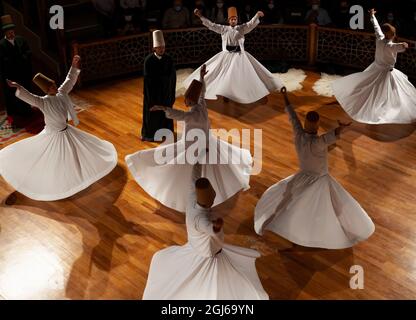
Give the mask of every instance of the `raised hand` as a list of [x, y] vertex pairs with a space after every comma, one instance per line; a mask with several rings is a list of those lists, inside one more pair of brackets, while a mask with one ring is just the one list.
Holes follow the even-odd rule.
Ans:
[[262, 11], [258, 11], [257, 14], [257, 16], [262, 18], [263, 16], [264, 18], [264, 13]]
[[374, 16], [377, 12], [374, 8], [373, 8], [369, 10], [370, 15]]
[[79, 69], [80, 69], [80, 65], [81, 57], [79, 55], [75, 55], [73, 58], [72, 63], [72, 67]]
[[402, 43], [405, 49], [408, 49], [409, 48], [409, 44], [405, 42]]
[[201, 67], [200, 74], [201, 79], [204, 79], [205, 75], [209, 72], [206, 70], [206, 66], [205, 64]]
[[6, 80], [9, 87], [14, 88], [19, 88], [21, 87], [18, 83], [11, 81], [7, 79], [8, 80]]
[[202, 17], [202, 11], [198, 9], [195, 9], [194, 12], [194, 14], [200, 18]]

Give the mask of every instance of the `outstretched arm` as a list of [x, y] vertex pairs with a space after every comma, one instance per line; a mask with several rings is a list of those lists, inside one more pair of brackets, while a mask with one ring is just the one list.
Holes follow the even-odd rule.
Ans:
[[7, 80], [7, 85], [8, 83], [9, 87], [16, 88], [16, 94], [15, 92], [16, 97], [30, 105], [38, 108], [41, 109], [44, 107], [44, 100], [39, 96], [33, 94], [28, 91], [22, 86], [15, 82], [13, 82], [9, 80]]
[[376, 17], [375, 16], [376, 12], [375, 9], [371, 9], [369, 12], [371, 17], [370, 19], [374, 27], [375, 33], [377, 40], [382, 40], [385, 38], [384, 33], [383, 33], [379, 24]]
[[151, 112], [160, 111], [164, 111], [167, 118], [179, 121], [186, 121], [193, 114], [192, 110], [187, 112], [180, 110], [174, 109], [170, 107], [156, 105], [150, 109]]
[[258, 11], [254, 17], [248, 22], [244, 24], [241, 25], [241, 29], [244, 35], [245, 34], [250, 33], [260, 22], [259, 18], [262, 17], [264, 17], [264, 13], [262, 11]]
[[59, 88], [57, 91], [62, 92], [67, 94], [71, 92], [76, 83], [77, 82], [80, 71], [80, 59], [81, 59], [77, 54], [73, 59], [71, 68], [70, 69], [65, 80]]
[[286, 87], [282, 87], [281, 91], [284, 96], [285, 102], [285, 107], [287, 112], [289, 116], [289, 120], [291, 121], [292, 125], [295, 135], [297, 135], [301, 133], [303, 133], [303, 128], [301, 123], [298, 117], [296, 112], [295, 112], [293, 107], [290, 102], [287, 95], [287, 91]]
[[400, 43], [392, 43], [391, 45], [395, 51], [400, 53], [401, 52], [405, 52], [408, 48], [409, 47], [408, 43], [404, 42]]
[[216, 24], [212, 22], [208, 19], [202, 16], [202, 14], [201, 10], [195, 9], [193, 13], [201, 19], [203, 25], [207, 27], [208, 29], [217, 33], [222, 34], [225, 32], [225, 26], [218, 24]]
[[206, 91], [206, 87], [205, 80], [204, 81], [205, 75], [209, 72], [206, 70], [206, 66], [205, 64], [201, 67], [200, 74], [200, 80], [202, 84], [202, 88], [198, 103], [198, 104], [202, 106], [206, 106], [205, 95]]

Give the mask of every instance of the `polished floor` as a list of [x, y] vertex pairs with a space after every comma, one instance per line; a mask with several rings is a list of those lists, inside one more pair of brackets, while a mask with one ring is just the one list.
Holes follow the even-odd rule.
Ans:
[[[352, 248], [343, 250], [327, 250], [296, 247], [270, 232], [261, 238], [253, 231], [253, 213], [256, 203], [262, 194], [270, 185], [294, 173], [298, 167], [292, 139], [292, 131], [283, 107], [283, 99], [279, 94], [274, 94], [258, 103], [246, 106], [218, 101], [209, 101], [210, 117], [213, 128], [263, 129], [262, 173], [252, 177], [250, 189], [219, 208], [225, 217], [226, 242], [256, 249], [263, 255], [257, 261], [257, 268], [262, 282], [271, 299], [416, 299], [416, 142], [415, 125], [392, 125], [372, 126], [355, 123], [330, 152], [330, 172], [363, 206], [376, 225], [376, 231], [370, 239]], [[80, 114], [80, 128], [112, 142], [119, 152], [119, 164], [113, 172], [86, 190], [71, 198], [55, 202], [37, 202], [20, 195], [13, 206], [5, 206], [4, 201], [14, 190], [0, 178], [0, 299], [141, 299], [152, 255], [162, 248], [187, 242], [183, 215], [162, 206], [146, 194], [135, 182], [126, 169], [123, 157], [140, 149], [151, 148], [154, 144], [141, 142], [139, 136], [141, 121], [142, 79], [136, 78], [77, 90], [78, 95], [91, 102], [94, 106]], [[302, 119], [308, 110], [318, 110], [323, 118], [323, 130], [334, 128], [337, 119], [347, 120], [348, 116], [343, 112], [334, 99], [317, 96], [311, 88], [319, 77], [317, 73], [309, 72], [302, 89], [289, 95]], [[350, 289], [350, 270], [356, 264], [364, 269], [364, 289]], [[183, 108], [183, 99], [177, 99], [176, 108]]]

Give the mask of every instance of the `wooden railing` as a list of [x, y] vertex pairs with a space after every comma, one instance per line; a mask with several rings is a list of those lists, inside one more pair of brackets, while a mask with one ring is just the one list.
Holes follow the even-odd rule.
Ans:
[[[375, 40], [374, 34], [369, 33], [319, 27], [315, 25], [305, 26], [275, 25], [266, 25], [257, 28], [246, 36], [245, 46], [247, 51], [260, 60], [292, 61], [301, 64], [312, 66], [318, 63], [330, 63], [362, 69], [368, 66], [374, 60]], [[73, 51], [83, 57], [83, 66], [82, 79], [84, 83], [96, 80], [135, 73], [143, 71], [143, 63], [146, 56], [151, 50], [152, 39], [150, 33], [121, 37], [107, 40], [73, 45]], [[174, 59], [177, 66], [200, 64], [207, 60], [221, 50], [221, 39], [219, 35], [204, 28], [192, 28], [190, 29], [166, 30], [164, 33], [167, 46], [167, 51]], [[399, 40], [409, 42], [411, 48], [405, 53], [400, 54], [397, 64], [397, 68], [401, 69], [412, 78], [416, 79], [416, 42], [404, 39]]]

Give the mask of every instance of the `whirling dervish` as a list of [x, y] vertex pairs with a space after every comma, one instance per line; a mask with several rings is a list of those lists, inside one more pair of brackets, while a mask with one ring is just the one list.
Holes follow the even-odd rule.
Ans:
[[380, 26], [375, 16], [376, 10], [370, 9], [371, 21], [375, 29], [376, 41], [375, 61], [363, 72], [355, 73], [337, 80], [333, 84], [334, 95], [344, 110], [355, 120], [359, 122], [371, 124], [402, 124], [416, 122], [416, 89], [409, 81], [407, 76], [400, 71], [394, 68], [397, 58], [397, 54], [408, 50], [408, 44], [404, 42], [398, 43], [392, 42], [396, 36], [396, 31], [394, 27], [387, 23]]
[[209, 180], [201, 177], [202, 166], [198, 163], [192, 168], [192, 176], [189, 183], [188, 190], [183, 190], [188, 197], [186, 213], [186, 226], [188, 237], [188, 243], [183, 246], [172, 246], [158, 252], [153, 256], [145, 289], [142, 299], [153, 300], [262, 300], [268, 299], [268, 295], [264, 290], [257, 273], [255, 265], [256, 258], [260, 256], [258, 252], [250, 249], [224, 244], [223, 219], [215, 216], [215, 210], [211, 210], [216, 194]]
[[[166, 106], [154, 106], [151, 111], [165, 111], [167, 118], [185, 122], [185, 127], [181, 139], [175, 143], [163, 144], [158, 148], [143, 150], [131, 155], [127, 155], [125, 159], [129, 169], [136, 181], [146, 192], [165, 206], [181, 212], [185, 212], [187, 200], [186, 190], [188, 190], [192, 172], [192, 168], [195, 163], [192, 159], [195, 151], [210, 149], [210, 162], [203, 165], [203, 175], [210, 180], [217, 196], [213, 205], [218, 205], [236, 194], [240, 191], [249, 189], [249, 184], [252, 161], [250, 151], [235, 146], [213, 136], [210, 130], [210, 123], [204, 95], [205, 91], [204, 78], [207, 72], [204, 65], [200, 71], [200, 81], [194, 80], [185, 94], [185, 104], [192, 109], [187, 112], [170, 108]], [[199, 141], [193, 142], [195, 137], [199, 137]]]
[[308, 247], [316, 247], [330, 249], [339, 249], [351, 247], [361, 241], [365, 240], [374, 232], [375, 226], [364, 210], [352, 196], [329, 174], [327, 161], [328, 147], [336, 142], [343, 128], [349, 124], [339, 123], [339, 127], [318, 137], [319, 121], [319, 113], [312, 111], [307, 114], [304, 128], [288, 99], [285, 87], [282, 91], [285, 97], [286, 107], [295, 135], [295, 144], [300, 166], [300, 171], [270, 187], [262, 196], [255, 209], [255, 231], [261, 235], [265, 230], [269, 230], [296, 244]]
[[8, 81], [9, 86], [16, 88], [16, 96], [25, 102], [40, 109], [45, 117], [45, 128], [41, 133], [33, 137], [25, 139], [10, 145], [0, 151], [0, 173], [7, 182], [17, 191], [34, 200], [51, 201], [67, 198], [86, 188], [112, 171], [117, 164], [117, 152], [112, 144], [80, 130], [66, 123], [70, 117], [76, 126], [80, 123], [69, 95], [77, 81], [79, 73], [80, 57], [75, 55], [66, 79], [58, 89], [53, 80], [41, 74], [37, 74], [33, 80], [42, 90], [46, 95], [42, 97], [32, 94], [16, 82]]
[[[221, 34], [222, 40], [222, 51], [209, 60], [205, 64], [210, 72], [206, 78], [206, 87], [207, 85], [206, 99], [211, 100], [216, 100], [218, 95], [239, 103], [247, 104], [255, 102], [263, 98], [271, 93], [280, 90], [283, 86], [283, 82], [271, 73], [250, 54], [246, 52], [244, 47], [245, 35], [253, 30], [260, 22], [259, 18], [264, 16], [264, 12], [258, 11], [250, 22], [238, 25], [238, 13], [235, 7], [228, 8], [228, 18], [229, 26], [216, 24], [202, 16], [201, 10], [195, 9], [195, 14], [201, 19], [204, 26], [217, 33]], [[184, 86], [188, 87], [193, 80], [199, 78], [200, 67], [184, 81]]]

